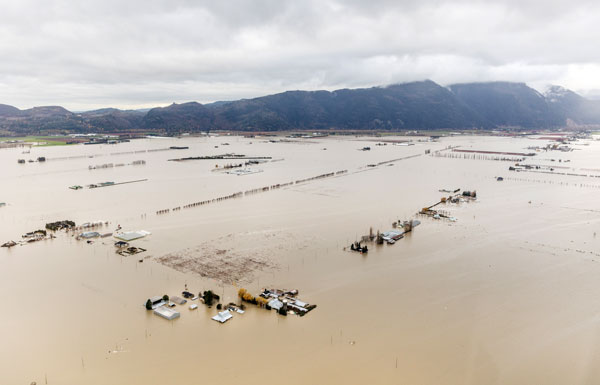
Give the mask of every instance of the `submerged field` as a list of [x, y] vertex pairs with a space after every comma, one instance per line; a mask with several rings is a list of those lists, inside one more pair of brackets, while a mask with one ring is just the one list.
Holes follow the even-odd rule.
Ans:
[[[469, 384], [596, 383], [600, 381], [597, 300], [600, 296], [600, 217], [599, 141], [585, 139], [572, 144], [574, 151], [540, 151], [524, 162], [549, 169], [508, 171], [515, 163], [483, 157], [432, 156], [452, 153], [451, 146], [471, 151], [526, 153], [549, 142], [540, 139], [463, 136], [443, 138], [436, 142], [415, 141], [408, 146], [382, 140], [411, 138], [326, 137], [292, 141], [224, 136], [207, 138], [145, 139], [116, 145], [32, 147], [30, 157], [47, 157], [44, 163], [16, 164], [22, 149], [0, 149], [3, 178], [0, 201], [0, 244], [57, 220], [110, 222], [97, 232], [146, 230], [152, 234], [129, 243], [148, 251], [130, 256], [117, 255], [113, 237], [76, 240], [77, 231], [56, 233], [56, 238], [0, 249], [0, 287], [7, 312], [0, 322], [5, 337], [0, 349], [1, 384], [43, 383], [54, 384], [165, 384], [229, 383], [438, 384]], [[157, 295], [180, 295], [186, 287], [194, 293], [211, 289], [226, 303], [237, 302], [240, 287], [255, 295], [265, 288], [298, 289], [300, 299], [318, 307], [303, 317], [285, 316], [252, 305], [223, 325], [211, 320], [217, 308], [176, 306], [182, 317], [169, 322], [143, 309], [147, 298]], [[349, 245], [371, 231], [390, 231], [395, 221], [419, 218], [421, 224], [394, 244], [370, 244], [367, 255], [351, 251]], [[243, 166], [260, 172], [239, 176], [214, 171], [232, 160], [194, 160], [170, 163], [168, 159], [219, 155], [229, 153], [279, 160]], [[457, 189], [477, 191], [477, 198], [434, 206], [446, 219], [416, 214]], [[117, 182], [143, 181], [90, 189], [84, 186], [106, 181]], [[89, 168], [101, 164], [133, 165], [141, 159], [146, 163], [128, 167]], [[171, 145], [189, 149], [167, 150]]]

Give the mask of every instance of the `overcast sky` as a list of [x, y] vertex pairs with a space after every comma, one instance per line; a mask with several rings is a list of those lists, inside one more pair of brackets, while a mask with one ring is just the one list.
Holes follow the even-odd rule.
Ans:
[[451, 1], [419, 0], [314, 1], [256, 0], [251, 1], [151, 0], [93, 0], [71, 1], [45, 0], [0, 0], [0, 102], [26, 108], [36, 105], [62, 105], [75, 111], [100, 107], [140, 108], [193, 100], [205, 102], [253, 97], [293, 89], [328, 89], [364, 87], [427, 79], [446, 85], [458, 82], [501, 80], [525, 82], [541, 91], [549, 84], [558, 84], [585, 94], [596, 94], [600, 88], [600, 1], [480, 0]]

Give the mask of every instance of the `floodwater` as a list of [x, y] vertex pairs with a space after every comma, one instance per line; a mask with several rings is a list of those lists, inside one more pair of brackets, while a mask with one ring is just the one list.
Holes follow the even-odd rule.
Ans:
[[[453, 137], [407, 146], [376, 146], [377, 138], [333, 137], [273, 143], [264, 138], [228, 137], [137, 140], [123, 144], [35, 148], [27, 155], [20, 149], [0, 149], [1, 179], [0, 243], [20, 240], [21, 234], [44, 227], [47, 222], [69, 219], [79, 223], [102, 220], [111, 222], [98, 232], [111, 232], [120, 224], [124, 230], [147, 230], [153, 234], [131, 243], [148, 251], [128, 258], [115, 253], [112, 238], [96, 239], [91, 245], [61, 231], [55, 239], [0, 250], [0, 290], [2, 301], [0, 367], [0, 384], [196, 384], [200, 383], [289, 384], [596, 384], [600, 382], [600, 252], [600, 178], [507, 171], [511, 162], [433, 157], [423, 153], [458, 145], [466, 149], [527, 152], [526, 147], [545, 145], [547, 141], [527, 138]], [[186, 284], [192, 292], [213, 289], [226, 302], [237, 301], [237, 291], [241, 286], [256, 294], [265, 286], [300, 290], [300, 299], [319, 306], [304, 317], [284, 316], [251, 306], [224, 325], [211, 320], [216, 308], [176, 306], [182, 317], [170, 322], [144, 310], [145, 299], [155, 295], [180, 295]], [[416, 218], [415, 213], [446, 195], [438, 189], [477, 189], [478, 201], [440, 207], [459, 219], [455, 222], [420, 217], [422, 224], [395, 245], [370, 246], [367, 256], [343, 250], [371, 228], [387, 232], [395, 220]], [[158, 258], [170, 253], [199, 249], [221, 250], [270, 262], [232, 276], [182, 272], [156, 262]], [[573, 170], [592, 169], [600, 163], [600, 141], [581, 140], [572, 152], [540, 152], [530, 163], [565, 166]], [[213, 167], [235, 161], [204, 161], [168, 162], [173, 158], [231, 153], [270, 157], [279, 160], [250, 167], [263, 172], [241, 176], [212, 171]], [[274, 184], [288, 182], [346, 169], [347, 174], [159, 215], [158, 211]], [[67, 186], [109, 181], [120, 182], [143, 179], [148, 181], [94, 189], [70, 190]], [[87, 166], [108, 163], [129, 163], [145, 159], [146, 165], [89, 170]], [[412, 155], [421, 155], [374, 168], [365, 166]], [[33, 159], [45, 155], [47, 162], [16, 164], [18, 158]], [[188, 150], [152, 151], [173, 146], [189, 146]]]

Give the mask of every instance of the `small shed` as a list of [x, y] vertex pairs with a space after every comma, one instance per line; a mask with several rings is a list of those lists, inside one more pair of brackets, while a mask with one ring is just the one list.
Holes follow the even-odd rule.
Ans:
[[79, 237], [87, 239], [100, 237], [100, 233], [96, 232], [84, 232], [80, 234]]
[[173, 302], [177, 304], [182, 305], [186, 303], [188, 301], [180, 297], [176, 296], [173, 296], [169, 299]]
[[304, 302], [299, 300], [295, 300], [294, 305], [301, 307], [305, 308], [308, 304]]
[[150, 232], [142, 230], [138, 230], [140, 231], [135, 231], [119, 233], [120, 234], [115, 235], [115, 238], [128, 242], [137, 239], [142, 238], [146, 236], [151, 234]]
[[174, 310], [167, 307], [161, 306], [155, 309], [154, 310], [154, 314], [158, 315], [168, 320], [172, 320], [179, 317], [180, 313]]
[[212, 318], [212, 319], [221, 323], [224, 323], [233, 317], [231, 313], [227, 310], [220, 312]]

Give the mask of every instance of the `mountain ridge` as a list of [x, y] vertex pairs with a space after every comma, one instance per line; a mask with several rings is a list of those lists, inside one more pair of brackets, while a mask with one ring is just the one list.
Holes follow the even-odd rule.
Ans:
[[76, 113], [71, 112], [59, 106], [43, 106], [22, 110], [6, 104], [0, 104], [0, 130], [17, 135], [61, 132], [66, 133], [81, 133], [98, 132], [115, 133], [139, 130], [155, 131], [170, 134], [189, 132], [217, 130], [246, 131], [325, 130], [385, 130], [482, 129], [517, 128], [525, 129], [558, 128], [568, 125], [600, 125], [600, 101], [590, 100], [560, 86], [552, 86], [543, 94], [523, 83], [503, 82], [460, 83], [444, 87], [430, 80], [416, 82], [402, 83], [367, 88], [311, 91], [294, 90], [249, 99], [215, 102], [204, 105], [194, 101], [153, 108], [146, 111], [106, 108]]

